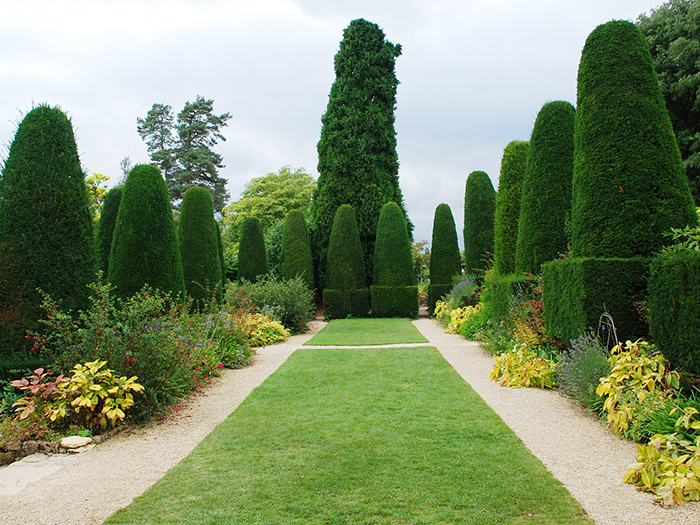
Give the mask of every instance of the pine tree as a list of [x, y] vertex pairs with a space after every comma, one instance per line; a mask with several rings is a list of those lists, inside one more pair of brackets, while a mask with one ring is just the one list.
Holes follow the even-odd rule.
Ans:
[[95, 279], [96, 263], [92, 221], [84, 173], [80, 165], [72, 125], [61, 109], [40, 104], [25, 115], [18, 127], [0, 178], [0, 324], [0, 344], [6, 346], [5, 353], [12, 353], [21, 349], [26, 330], [35, 328], [38, 319], [42, 316], [39, 287], [67, 310], [87, 308], [89, 292], [87, 285]]
[[199, 187], [191, 187], [184, 193], [178, 225], [178, 238], [180, 247], [184, 281], [187, 294], [192, 298], [194, 308], [202, 310], [210, 300], [213, 294], [218, 304], [222, 299], [222, 287], [221, 262], [219, 254], [218, 239], [212, 196], [208, 189]]
[[308, 233], [304, 216], [302, 212], [298, 210], [293, 210], [288, 213], [286, 218], [282, 246], [280, 269], [280, 274], [283, 279], [293, 279], [298, 276], [302, 278], [309, 288], [313, 290], [313, 265]]
[[[401, 46], [388, 43], [382, 30], [375, 24], [359, 18], [351, 22], [344, 32], [344, 37], [334, 61], [336, 78], [331, 89], [327, 109], [322, 119], [323, 126], [318, 147], [319, 161], [318, 165], [319, 177], [312, 204], [312, 216], [317, 228], [316, 246], [320, 253], [320, 273], [324, 272], [332, 226], [336, 211], [344, 203], [354, 207], [365, 259], [365, 269], [368, 279], [372, 276], [372, 259], [378, 219], [381, 208], [386, 202], [397, 202], [406, 216], [398, 178], [398, 157], [396, 151], [396, 133], [394, 129], [397, 81], [395, 73], [395, 60], [401, 53]], [[413, 229], [409, 221], [409, 233]]]
[[105, 278], [109, 275], [109, 261], [112, 243], [113, 234], [119, 207], [122, 197], [123, 187], [118, 186], [109, 190], [106, 194], [100, 217], [96, 234], [96, 247], [98, 264], [98, 268], [102, 271]]
[[572, 252], [574, 256], [621, 257], [649, 256], [660, 249], [667, 239], [663, 236], [670, 228], [696, 224], [697, 218], [680, 155], [654, 69], [648, 46], [639, 29], [632, 23], [624, 21], [611, 21], [596, 28], [589, 36], [583, 49], [578, 75], [578, 88], [574, 143], [574, 167], [572, 201]]
[[494, 245], [494, 229], [496, 194], [489, 177], [484, 171], [475, 171], [470, 174], [467, 180], [465, 189], [464, 228], [463, 232], [465, 249], [465, 268], [467, 273], [482, 272], [486, 269], [489, 263], [488, 259], [493, 255]]
[[575, 115], [575, 108], [567, 101], [554, 101], [545, 104], [539, 112], [532, 132], [525, 176], [523, 183], [515, 266], [518, 272], [539, 274], [542, 263], [555, 259], [568, 252], [569, 241], [566, 222], [570, 220], [573, 170], [573, 139]]
[[255, 217], [249, 217], [241, 225], [240, 245], [238, 257], [238, 280], [244, 279], [251, 282], [255, 282], [262, 276], [268, 274], [268, 267], [267, 263], [264, 239], [260, 220]]
[[454, 219], [449, 205], [443, 203], [438, 206], [435, 211], [432, 236], [430, 267], [429, 310], [432, 314], [436, 302], [449, 292], [453, 286], [454, 277], [461, 275], [461, 265], [457, 233]]
[[523, 181], [526, 169], [527, 154], [529, 147], [529, 142], [521, 141], [513, 141], [506, 146], [503, 153], [496, 204], [494, 230], [494, 272], [498, 275], [508, 275], [515, 272], [515, 258]]
[[175, 296], [185, 293], [181, 256], [172, 211], [165, 181], [159, 169], [153, 165], [137, 165], [131, 171], [125, 182], [114, 231], [109, 264], [109, 281], [115, 286], [117, 295], [125, 300], [142, 289], [145, 284]]

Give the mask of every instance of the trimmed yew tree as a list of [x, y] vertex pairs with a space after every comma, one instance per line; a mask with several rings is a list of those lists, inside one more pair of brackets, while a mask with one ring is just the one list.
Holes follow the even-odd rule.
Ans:
[[465, 268], [467, 273], [481, 273], [487, 268], [489, 256], [493, 254], [494, 244], [494, 223], [495, 217], [496, 195], [489, 176], [484, 171], [474, 171], [468, 176], [465, 188], [464, 223]]
[[313, 276], [313, 265], [312, 256], [306, 224], [303, 212], [299, 210], [293, 210], [288, 213], [286, 218], [282, 243], [282, 247], [280, 267], [280, 274], [283, 279], [292, 279], [299, 277], [305, 282], [309, 289], [313, 290], [314, 281]]
[[96, 235], [96, 248], [98, 264], [98, 269], [102, 271], [105, 278], [109, 275], [109, 261], [111, 250], [114, 228], [115, 228], [118, 211], [122, 196], [123, 189], [120, 185], [111, 189], [106, 193], [99, 220]]
[[240, 245], [238, 256], [238, 280], [244, 279], [250, 282], [256, 282], [260, 277], [269, 273], [267, 261], [265, 245], [261, 222], [257, 217], [249, 217], [241, 224]]
[[597, 27], [589, 36], [583, 49], [578, 76], [578, 92], [574, 139], [574, 166], [572, 200], [572, 259], [548, 262], [544, 266], [545, 317], [549, 334], [564, 340], [577, 337], [580, 331], [596, 326], [601, 313], [608, 311], [614, 319], [620, 341], [647, 336], [648, 328], [639, 317], [633, 302], [645, 299], [650, 255], [659, 250], [664, 243], [664, 232], [697, 223], [693, 202], [646, 41], [635, 24], [624, 21], [612, 21]]
[[342, 204], [350, 204], [354, 208], [364, 255], [366, 276], [372, 278], [372, 259], [378, 219], [381, 208], [386, 202], [397, 202], [406, 216], [398, 178], [398, 159], [396, 148], [395, 116], [397, 80], [395, 73], [395, 60], [401, 53], [401, 46], [388, 42], [378, 25], [362, 19], [352, 21], [344, 31], [344, 36], [334, 60], [336, 78], [332, 86], [326, 111], [322, 118], [322, 131], [317, 147], [319, 157], [318, 168], [319, 176], [311, 207], [312, 218], [316, 225], [315, 245], [320, 257], [320, 274], [325, 276], [330, 235], [336, 211]]
[[573, 170], [575, 108], [567, 101], [554, 101], [545, 104], [539, 112], [533, 128], [527, 159], [527, 165], [522, 190], [515, 262], [516, 272], [540, 274], [542, 263], [555, 259], [568, 252], [569, 240], [567, 232], [567, 221], [570, 220]]
[[430, 314], [434, 311], [435, 303], [450, 291], [454, 285], [455, 277], [461, 275], [461, 258], [459, 250], [458, 240], [454, 218], [450, 206], [445, 203], [438, 205], [435, 212], [432, 235], [430, 266], [430, 279], [428, 305]]
[[338, 318], [344, 318], [350, 315], [354, 317], [365, 317], [369, 310], [369, 291], [365, 286], [364, 261], [361, 241], [353, 207], [347, 204], [339, 207], [335, 215], [329, 244], [328, 255], [327, 278], [328, 288], [323, 290], [323, 300], [325, 307], [325, 317], [329, 319]]
[[130, 172], [125, 182], [114, 231], [109, 266], [109, 281], [115, 286], [117, 295], [123, 299], [127, 299], [142, 289], [145, 284], [175, 296], [184, 294], [185, 290], [180, 250], [167, 187], [159, 169], [153, 165], [137, 165]]
[[178, 224], [178, 234], [186, 293], [192, 300], [192, 308], [203, 310], [213, 296], [218, 304], [222, 302], [222, 285], [221, 264], [216, 222], [214, 218], [214, 208], [212, 196], [209, 190], [203, 187], [191, 187], [184, 192]]
[[370, 288], [371, 294], [372, 312], [374, 317], [417, 317], [419, 306], [418, 290], [413, 265], [413, 259], [406, 221], [403, 212], [397, 203], [389, 202], [382, 207], [378, 223], [374, 257], [374, 273], [373, 284]]
[[39, 105], [26, 114], [18, 127], [3, 168], [0, 182], [0, 355], [12, 355], [26, 347], [25, 330], [36, 328], [38, 319], [45, 314], [40, 307], [42, 300], [37, 287], [49, 294], [66, 310], [87, 309], [89, 292], [87, 285], [95, 280], [96, 262], [92, 221], [84, 173], [80, 165], [72, 125], [61, 108]]
[[529, 142], [523, 141], [512, 141], [506, 147], [503, 153], [496, 204], [494, 230], [494, 272], [498, 275], [507, 275], [515, 272], [515, 259], [523, 180], [524, 180]]

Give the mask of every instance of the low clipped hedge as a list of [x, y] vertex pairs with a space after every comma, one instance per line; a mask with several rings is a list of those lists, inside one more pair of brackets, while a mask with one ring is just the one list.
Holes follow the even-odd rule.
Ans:
[[485, 276], [484, 287], [487, 293], [483, 297], [488, 303], [490, 318], [497, 324], [503, 322], [507, 323], [510, 317], [511, 302], [513, 295], [517, 292], [518, 288], [531, 285], [534, 286], [537, 282], [537, 278], [531, 275], [519, 274], [513, 274], [502, 276], [490, 273]]
[[367, 287], [362, 289], [339, 290], [329, 289], [324, 289], [323, 292], [324, 315], [326, 319], [341, 319], [350, 316], [359, 318], [367, 316], [370, 308], [370, 291]]
[[370, 286], [371, 295], [372, 313], [373, 317], [401, 317], [418, 318], [419, 307], [418, 286]]
[[651, 331], [657, 346], [666, 358], [674, 364], [693, 374], [700, 374], [700, 252], [692, 251], [667, 252], [654, 257], [650, 265], [649, 290], [649, 299]]
[[647, 337], [649, 333], [648, 327], [637, 311], [634, 302], [643, 300], [646, 296], [649, 262], [647, 258], [606, 258], [583, 257], [546, 262], [543, 266], [545, 317], [548, 335], [563, 341], [567, 341], [577, 338], [589, 328], [597, 329], [601, 315], [606, 311], [613, 317], [619, 341], [634, 340]]

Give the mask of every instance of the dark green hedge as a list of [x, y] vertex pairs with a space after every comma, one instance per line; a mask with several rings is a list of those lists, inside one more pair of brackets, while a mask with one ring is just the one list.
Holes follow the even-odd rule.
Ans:
[[336, 213], [330, 238], [328, 255], [327, 278], [327, 288], [334, 290], [344, 290], [363, 289], [365, 280], [363, 253], [354, 210], [352, 206], [346, 204], [339, 207]]
[[119, 186], [111, 189], [106, 193], [99, 220], [96, 235], [96, 248], [98, 263], [98, 267], [103, 273], [105, 277], [109, 275], [109, 260], [111, 249], [113, 234], [116, 223], [119, 205], [121, 201], [123, 187]]
[[379, 217], [374, 256], [374, 273], [373, 284], [383, 287], [394, 286], [399, 287], [416, 285], [416, 278], [413, 267], [413, 259], [406, 221], [402, 209], [395, 203], [389, 202], [382, 207]]
[[542, 263], [555, 259], [568, 252], [569, 239], [566, 222], [570, 219], [573, 170], [573, 140], [575, 116], [575, 108], [567, 101], [554, 101], [546, 104], [541, 108], [534, 125], [527, 157], [527, 166], [523, 182], [515, 262], [516, 273], [539, 273]]
[[371, 296], [372, 313], [373, 317], [402, 317], [417, 318], [419, 310], [419, 298], [417, 286], [374, 286], [370, 286]]
[[37, 320], [44, 315], [40, 307], [42, 299], [36, 289], [40, 288], [62, 303], [64, 310], [87, 309], [89, 292], [87, 285], [95, 279], [96, 261], [92, 219], [84, 177], [78, 156], [72, 124], [60, 108], [41, 105], [28, 112], [19, 124], [0, 178], [0, 337], [7, 345], [5, 353], [13, 353], [26, 343], [24, 337], [26, 330], [35, 328]]
[[192, 187], [187, 189], [183, 196], [178, 226], [178, 237], [180, 248], [186, 292], [192, 298], [192, 308], [203, 310], [211, 299], [211, 294], [214, 293], [217, 303], [222, 303], [222, 286], [221, 263], [216, 223], [214, 216], [214, 207], [211, 193], [207, 188], [199, 187]]
[[370, 290], [366, 288], [362, 289], [342, 290], [323, 289], [324, 317], [327, 319], [341, 319], [350, 316], [358, 318], [363, 317], [367, 317], [370, 307]]
[[513, 141], [506, 146], [503, 153], [496, 204], [494, 228], [494, 272], [499, 275], [508, 275], [515, 272], [515, 257], [517, 242], [522, 186], [526, 168], [527, 154], [529, 147], [529, 142], [521, 141]]
[[646, 293], [649, 264], [647, 259], [641, 258], [624, 259], [618, 258], [574, 258], [551, 261], [543, 265], [543, 294], [545, 306], [545, 321], [548, 334], [564, 342], [579, 337], [581, 333], [590, 328], [597, 330], [600, 316], [606, 311], [613, 317], [619, 341], [634, 340], [648, 336], [649, 332], [648, 327], [637, 311], [635, 303], [646, 300]]
[[314, 286], [312, 253], [310, 246], [309, 237], [303, 212], [296, 210], [288, 212], [286, 219], [282, 244], [280, 270], [280, 274], [283, 279], [293, 279], [298, 276], [303, 279], [311, 290]]
[[434, 310], [436, 302], [443, 299], [447, 294], [449, 294], [454, 287], [454, 284], [436, 284], [430, 283], [428, 290], [428, 301], [429, 313], [432, 314]]
[[657, 346], [668, 360], [690, 373], [700, 374], [700, 253], [695, 251], [683, 251], [657, 255], [651, 262], [649, 284], [649, 303], [651, 331]]
[[259, 276], [268, 275], [268, 268], [264, 238], [260, 220], [256, 217], [247, 217], [241, 225], [240, 244], [238, 256], [238, 269], [237, 276], [239, 280], [244, 279], [250, 282], [256, 282]]
[[488, 301], [488, 309], [491, 319], [497, 324], [503, 322], [507, 324], [511, 317], [510, 313], [512, 298], [518, 288], [533, 287], [537, 284], [537, 278], [533, 276], [529, 276], [522, 274], [513, 274], [502, 276], [488, 273], [484, 280], [484, 293], [481, 300]]
[[578, 74], [572, 214], [572, 252], [575, 257], [647, 257], [658, 251], [666, 241], [663, 234], [671, 228], [697, 224], [697, 218], [687, 179], [654, 69], [647, 43], [636, 25], [625, 21], [612, 21], [598, 27], [589, 35], [583, 50]]
[[[461, 275], [461, 259], [454, 219], [449, 205], [443, 203], [437, 206], [434, 216], [432, 235], [430, 266], [430, 277], [429, 310], [432, 314], [436, 301], [452, 289], [454, 277]], [[437, 285], [448, 286], [448, 291], [442, 293], [442, 287]]]
[[117, 295], [125, 300], [143, 288], [147, 284], [164, 292], [177, 295], [185, 293], [181, 256], [167, 187], [159, 169], [153, 165], [137, 165], [132, 169], [125, 182], [114, 231], [109, 266], [109, 280], [116, 288]]
[[468, 177], [465, 187], [464, 226], [463, 233], [464, 237], [464, 257], [465, 269], [468, 274], [482, 272], [489, 266], [489, 258], [493, 257], [494, 245], [494, 227], [496, 200], [496, 193], [488, 175], [482, 171], [474, 171]]

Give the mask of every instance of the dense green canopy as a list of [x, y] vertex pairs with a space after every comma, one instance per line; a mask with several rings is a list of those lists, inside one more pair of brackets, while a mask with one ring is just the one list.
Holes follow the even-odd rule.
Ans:
[[243, 221], [241, 226], [239, 256], [238, 254], [238, 279], [244, 279], [251, 282], [256, 282], [260, 277], [269, 273], [267, 262], [264, 239], [261, 222], [257, 217], [249, 217]]
[[464, 223], [463, 235], [464, 240], [465, 268], [467, 273], [483, 272], [489, 264], [489, 258], [493, 255], [494, 243], [494, 229], [496, 194], [489, 177], [484, 171], [474, 171], [468, 177], [465, 188]]

